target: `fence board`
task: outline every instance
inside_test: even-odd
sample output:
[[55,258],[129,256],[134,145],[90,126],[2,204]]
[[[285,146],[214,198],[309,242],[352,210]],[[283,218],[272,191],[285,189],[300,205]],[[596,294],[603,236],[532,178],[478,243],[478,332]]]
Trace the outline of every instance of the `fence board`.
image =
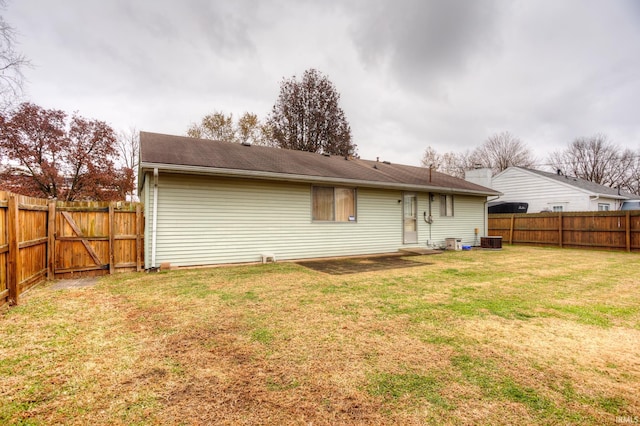
[[8,239],[7,216],[8,205],[7,201],[8,199],[8,195],[5,191],[0,191],[0,305],[2,305],[8,301],[9,292],[8,289],[8,254],[9,250]]
[[0,305],[8,302],[18,303],[20,294],[47,279],[82,275],[99,275],[116,272],[141,270],[144,240],[143,235],[143,209],[140,203],[118,202],[60,202],[18,195],[0,190]]
[[19,288],[18,286],[20,274],[19,251],[19,237],[20,231],[18,218],[19,216],[18,202],[13,194],[9,196],[7,211],[7,224],[8,244],[9,252],[7,269],[8,269],[7,279],[8,285],[8,300],[9,304],[17,304],[19,300]]
[[108,209],[108,220],[110,232],[109,231],[108,253],[109,273],[112,274],[114,273],[114,264],[115,260],[114,251],[114,235],[116,231],[115,227],[115,223],[114,204],[110,202]]
[[619,250],[640,252],[640,211],[610,211],[606,212],[574,212],[522,214],[490,214],[488,226],[490,235],[502,236],[510,244],[523,244],[549,246],[611,250]]

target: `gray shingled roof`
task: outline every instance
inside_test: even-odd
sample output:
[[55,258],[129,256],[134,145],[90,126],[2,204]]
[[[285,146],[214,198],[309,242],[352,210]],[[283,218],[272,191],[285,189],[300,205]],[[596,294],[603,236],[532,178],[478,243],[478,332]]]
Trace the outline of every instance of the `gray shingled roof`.
[[613,188],[575,177],[574,177],[532,169],[522,168],[522,169],[551,179],[560,182],[564,183],[595,194],[608,195],[613,197],[628,198],[637,196],[623,191],[619,192],[618,188]]
[[142,170],[156,167],[161,170],[209,174],[222,174],[226,171],[233,171],[236,176],[248,175],[253,177],[272,178],[276,177],[302,181],[307,177],[311,180],[327,179],[333,182],[340,181],[351,184],[405,188],[424,187],[424,190],[434,190],[438,188],[454,192],[488,195],[499,195],[497,191],[435,171],[431,172],[426,168],[357,159],[346,159],[340,156],[326,156],[321,154],[259,146],[245,146],[240,144],[145,132],[140,132],[140,158]]

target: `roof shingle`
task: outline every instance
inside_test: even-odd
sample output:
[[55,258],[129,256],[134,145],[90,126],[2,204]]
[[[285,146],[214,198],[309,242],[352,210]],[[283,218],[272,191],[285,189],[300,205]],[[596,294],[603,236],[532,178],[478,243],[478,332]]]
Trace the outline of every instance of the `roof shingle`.
[[192,167],[266,173],[287,176],[307,176],[317,178],[330,178],[346,181],[368,182],[401,186],[423,186],[429,188],[445,188],[449,190],[490,195],[498,195],[496,191],[455,177],[420,167],[357,159],[348,159],[338,156],[327,156],[315,153],[259,146],[247,146],[239,144],[146,132],[140,132],[140,160],[143,168],[155,165],[162,169],[175,165]]

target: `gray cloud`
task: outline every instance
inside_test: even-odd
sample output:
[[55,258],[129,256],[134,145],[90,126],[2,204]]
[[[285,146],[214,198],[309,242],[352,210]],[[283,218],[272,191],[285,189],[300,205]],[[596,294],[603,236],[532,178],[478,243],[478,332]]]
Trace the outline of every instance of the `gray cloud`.
[[446,78],[458,77],[471,71],[471,61],[479,55],[488,55],[497,46],[496,27],[502,13],[493,0],[466,1],[462,0],[441,1],[433,0],[402,0],[393,2],[385,1],[368,2],[364,12],[355,20],[352,30],[353,37],[363,60],[370,66],[387,66],[402,85],[413,88],[428,87],[432,88]]
[[189,124],[214,109],[238,114],[249,110],[265,116],[275,100],[280,80],[314,67],[327,74],[336,85],[363,158],[381,158],[415,165],[428,144],[442,151],[471,149],[493,133],[508,130],[540,152],[550,151],[576,137],[596,132],[608,133],[616,142],[637,149],[640,132],[635,110],[640,90],[640,7],[635,0],[516,0],[508,2],[493,0],[362,0],[358,1],[326,0],[223,1],[191,0],[83,1],[13,0],[4,17],[20,31],[21,47],[36,66],[26,72],[28,94],[34,102],[106,120],[118,129],[134,125],[143,130],[182,134]]

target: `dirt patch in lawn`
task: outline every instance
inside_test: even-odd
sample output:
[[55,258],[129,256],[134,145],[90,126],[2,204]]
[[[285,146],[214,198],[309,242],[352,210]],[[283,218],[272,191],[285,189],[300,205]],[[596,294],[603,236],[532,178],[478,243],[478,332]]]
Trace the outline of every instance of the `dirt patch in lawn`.
[[405,258],[405,256],[392,255],[390,256],[378,256],[354,258],[347,258],[324,260],[320,260],[296,262],[297,264],[311,269],[317,271],[333,275],[342,275],[387,270],[392,269],[407,268],[428,265],[429,263],[415,261]]
[[86,287],[90,287],[95,285],[99,281],[99,277],[84,277],[86,278],[70,279],[64,279],[56,281],[51,287],[52,290],[72,289]]

